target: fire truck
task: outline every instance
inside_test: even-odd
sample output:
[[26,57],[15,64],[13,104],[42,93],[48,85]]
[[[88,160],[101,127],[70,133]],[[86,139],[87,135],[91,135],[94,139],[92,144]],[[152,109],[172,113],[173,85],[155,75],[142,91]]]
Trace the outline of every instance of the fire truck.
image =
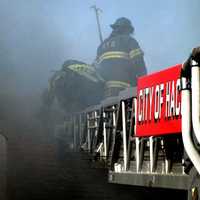
[[183,64],[179,64],[157,72],[147,75],[138,78],[137,88],[129,88],[120,92],[118,96],[110,97],[102,101],[97,105],[89,107],[82,112],[74,114],[67,119],[68,130],[72,135],[74,149],[79,150],[80,149],[90,154],[95,162],[102,163],[109,169],[108,180],[111,183],[160,188],[168,188],[188,191],[188,199],[196,200],[200,200],[200,131],[200,71],[199,54],[191,57]]

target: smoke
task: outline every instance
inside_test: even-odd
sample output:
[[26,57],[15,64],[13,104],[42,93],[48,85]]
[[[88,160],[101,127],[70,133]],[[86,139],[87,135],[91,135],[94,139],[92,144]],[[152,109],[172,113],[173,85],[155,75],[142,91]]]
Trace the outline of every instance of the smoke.
[[100,16],[104,38],[108,36],[111,30],[109,24],[113,23],[118,17],[125,16],[131,19],[136,29],[136,38],[140,43],[145,53],[145,57],[149,71],[156,70],[182,61],[189,53],[192,47],[198,45],[200,32],[198,24],[199,12],[198,13],[199,0],[193,0],[189,2],[185,0],[179,0],[175,2],[171,0],[162,4],[158,0],[149,2],[143,1],[128,1],[125,3],[121,0],[117,3],[102,1],[60,1],[58,4],[53,1],[45,1],[33,0],[29,1],[21,0],[17,1],[5,0],[0,0],[0,19],[1,23],[0,34],[0,60],[1,74],[6,73],[6,82],[12,89],[14,84],[18,89],[17,94],[21,93],[32,94],[40,91],[47,86],[47,81],[51,74],[52,70],[59,69],[61,65],[66,59],[71,58],[86,61],[90,63],[95,59],[96,51],[99,41],[94,13],[89,7],[95,3],[104,11]]
[[198,24],[199,14],[199,6],[200,2],[196,0],[189,1],[185,0],[169,1],[162,3],[158,0],[154,1],[135,1],[129,0],[125,2],[120,0],[117,3],[113,0],[109,1],[93,1],[85,0],[67,1],[61,0],[59,3],[52,0],[48,1],[32,0],[28,1],[24,0],[15,1],[7,0],[0,0],[0,20],[1,24],[0,31],[0,91],[1,99],[10,99],[10,104],[14,105],[14,97],[16,97],[18,102],[25,103],[30,108],[29,103],[33,100],[33,106],[38,102],[42,92],[47,86],[49,77],[52,75],[52,70],[60,69],[63,62],[68,59],[75,59],[91,63],[96,58],[96,52],[99,42],[94,12],[90,7],[95,4],[104,11],[100,15],[103,35],[105,39],[109,35],[111,30],[109,26],[118,18],[124,16],[129,18],[132,22],[136,30],[134,37],[138,40],[145,54],[145,59],[147,66],[149,72],[161,69],[184,61],[193,47],[199,45],[200,41],[199,37],[200,33],[200,29]]
[[43,10],[44,8],[40,7],[39,2],[29,1],[20,1],[0,0],[0,19],[1,23],[0,34],[1,35],[0,42],[0,94],[2,113],[2,118],[10,119],[11,118],[20,121],[27,119],[27,115],[33,114],[40,105],[40,97],[43,90],[47,87],[48,79],[51,74],[51,70],[58,68],[61,64],[67,54],[65,47],[67,44],[69,48],[70,46],[69,42],[68,44],[63,42],[63,36],[56,27],[52,27],[52,23]]
[[[136,32],[134,36],[139,42],[145,54],[145,59],[147,66],[149,72],[161,69],[174,64],[182,62],[187,56],[193,47],[200,44],[200,36],[199,16],[200,0],[170,0],[166,1],[154,0],[150,1],[142,0],[109,0],[58,0],[0,0],[0,128],[5,125],[8,129],[9,151],[12,159],[10,163],[9,176],[13,174],[13,181],[16,175],[16,184],[20,184],[23,179],[24,170],[27,159],[33,165],[39,162],[38,156],[43,151],[43,158],[46,158],[46,148],[38,148],[38,144],[42,141],[37,135],[43,136],[43,142],[47,140],[50,132],[41,129],[36,121],[39,108],[41,107],[41,95],[48,84],[48,80],[52,75],[52,71],[60,69],[63,62],[68,59],[74,59],[89,63],[92,63],[96,56],[96,52],[99,42],[94,12],[89,7],[95,4],[104,11],[100,15],[103,35],[105,39],[111,32],[110,26],[117,18],[124,16],[129,18],[132,22],[135,28]],[[22,135],[31,136],[30,138],[21,139]],[[33,159],[33,155],[33,151],[37,152],[37,156]],[[32,175],[30,168],[26,173]],[[20,192],[19,187],[16,189],[13,185],[15,191]],[[35,137],[35,141],[31,139]],[[21,174],[17,173],[21,170]]]

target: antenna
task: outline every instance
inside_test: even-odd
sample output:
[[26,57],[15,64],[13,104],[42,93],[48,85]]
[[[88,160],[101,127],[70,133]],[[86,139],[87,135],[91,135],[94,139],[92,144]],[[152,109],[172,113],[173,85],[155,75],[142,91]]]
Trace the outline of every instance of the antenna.
[[95,5],[90,8],[94,9],[96,17],[98,30],[100,41],[102,44],[103,40],[102,33],[100,23],[99,17],[99,13],[103,11],[101,9],[96,7],[96,5]]

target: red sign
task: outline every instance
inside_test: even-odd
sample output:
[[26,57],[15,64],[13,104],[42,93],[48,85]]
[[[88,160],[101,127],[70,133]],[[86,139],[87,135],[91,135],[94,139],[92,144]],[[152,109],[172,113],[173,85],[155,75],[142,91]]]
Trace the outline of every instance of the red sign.
[[137,96],[137,103],[136,126],[136,136],[156,136],[168,134],[174,134],[181,133],[181,95],[180,76],[181,64],[171,67],[165,70],[141,77],[138,79]]

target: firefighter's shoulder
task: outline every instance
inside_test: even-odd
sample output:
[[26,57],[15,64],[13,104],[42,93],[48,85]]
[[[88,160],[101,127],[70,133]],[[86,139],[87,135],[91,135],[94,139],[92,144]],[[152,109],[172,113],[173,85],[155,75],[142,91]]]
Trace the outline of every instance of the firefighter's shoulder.
[[130,50],[136,48],[140,48],[140,46],[137,40],[134,38],[130,36],[128,37],[127,38],[128,45]]
[[130,58],[134,58],[140,56],[144,56],[144,53],[140,46],[138,42],[135,38],[131,37],[129,37],[128,42],[128,50]]

